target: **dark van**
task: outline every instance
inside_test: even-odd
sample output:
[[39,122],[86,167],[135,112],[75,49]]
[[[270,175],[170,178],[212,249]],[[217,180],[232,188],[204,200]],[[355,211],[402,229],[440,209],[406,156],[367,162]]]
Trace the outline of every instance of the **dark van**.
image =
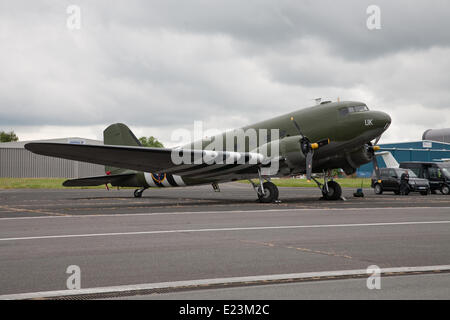
[[399,167],[409,169],[415,173],[418,177],[428,179],[430,184],[431,190],[434,194],[438,190],[443,194],[447,195],[450,194],[450,162],[401,162]]
[[408,182],[408,189],[406,192],[407,195],[410,192],[419,192],[423,195],[427,195],[430,191],[430,186],[428,180],[419,178],[414,174],[414,172],[408,169],[394,168],[380,168],[380,180],[378,180],[374,174],[372,177],[372,181],[371,185],[374,190],[376,194],[381,194],[385,191],[392,191],[396,194],[400,194],[400,190],[402,175],[406,173],[409,177]]

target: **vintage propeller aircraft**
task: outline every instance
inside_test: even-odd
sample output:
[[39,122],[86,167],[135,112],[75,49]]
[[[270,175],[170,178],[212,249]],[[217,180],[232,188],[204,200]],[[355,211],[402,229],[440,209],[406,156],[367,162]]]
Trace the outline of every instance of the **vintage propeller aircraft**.
[[[211,184],[216,191],[219,183],[246,179],[250,180],[260,201],[265,203],[278,201],[278,189],[269,178],[306,174],[308,180],[314,180],[326,200],[336,200],[341,198],[342,191],[340,185],[331,176],[331,169],[343,169],[346,174],[354,173],[359,166],[372,161],[379,180],[379,171],[375,151],[380,150],[376,144],[391,122],[390,115],[379,111],[370,111],[365,103],[348,101],[338,102],[325,101],[312,107],[301,109],[239,129],[245,131],[251,129],[258,133],[276,130],[277,134],[261,139],[256,147],[245,140],[244,149],[237,148],[236,139],[230,140],[226,133],[176,148],[144,148],[126,125],[118,123],[111,125],[104,130],[104,145],[88,145],[57,143],[28,143],[24,147],[35,154],[105,165],[106,176],[101,176],[67,180],[62,184],[67,187],[82,186],[95,186],[109,183],[114,186],[137,187],[134,193],[134,197],[141,197],[144,190],[150,187],[172,187]],[[223,150],[211,149],[211,142],[221,138],[228,142]],[[323,173],[323,184],[317,180],[312,173]],[[258,183],[254,183],[251,179],[258,179]]]

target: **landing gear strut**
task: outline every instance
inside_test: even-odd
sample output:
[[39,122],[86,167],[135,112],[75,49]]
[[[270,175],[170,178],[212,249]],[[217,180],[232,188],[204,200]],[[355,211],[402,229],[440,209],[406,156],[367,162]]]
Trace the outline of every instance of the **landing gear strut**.
[[143,191],[147,189],[146,188],[142,188],[140,189],[136,189],[134,192],[134,197],[137,198],[141,198],[142,196]]
[[279,191],[276,185],[269,181],[265,182],[263,182],[264,180],[261,175],[260,170],[258,170],[259,178],[259,184],[254,183],[252,180],[249,180],[257,194],[258,198],[258,200],[262,203],[267,203],[278,202]]
[[322,193],[324,201],[325,200],[338,200],[342,198],[342,189],[340,185],[336,182],[332,180],[332,177],[330,181],[327,180],[330,178],[330,174],[329,172],[325,174],[324,175],[324,182],[323,184],[318,181],[313,177],[311,178],[315,181]]

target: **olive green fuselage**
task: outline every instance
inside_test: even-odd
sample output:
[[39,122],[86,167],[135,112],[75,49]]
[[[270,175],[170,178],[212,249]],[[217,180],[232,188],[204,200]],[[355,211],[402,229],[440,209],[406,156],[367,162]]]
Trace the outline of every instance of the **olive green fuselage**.
[[[278,131],[278,135],[269,135],[267,144],[268,149],[277,148],[278,156],[271,161],[277,161],[276,172],[272,172],[271,176],[287,176],[305,173],[305,156],[302,151],[299,142],[302,137],[294,125],[292,119],[296,121],[302,130],[302,134],[312,142],[329,139],[330,143],[314,151],[313,160],[313,172],[342,168],[347,173],[352,173],[361,165],[371,161],[371,157],[367,152],[365,145],[378,137],[390,126],[391,118],[384,112],[368,110],[364,103],[348,101],[320,104],[315,106],[294,111],[238,129],[245,132],[254,130],[258,137],[261,130],[269,132],[273,129]],[[199,165],[198,168],[193,168],[186,174],[179,176],[167,174],[154,175],[138,172],[135,177],[130,178],[126,185],[141,186],[166,186],[191,185],[224,182],[258,177],[258,167],[254,165],[244,165],[238,170],[232,166],[211,166]],[[214,150],[217,141],[222,141],[223,151],[259,152],[262,142],[259,138],[255,149],[255,144],[246,139],[237,151],[236,141],[227,141],[229,132],[200,141],[182,147],[182,149],[195,149]]]

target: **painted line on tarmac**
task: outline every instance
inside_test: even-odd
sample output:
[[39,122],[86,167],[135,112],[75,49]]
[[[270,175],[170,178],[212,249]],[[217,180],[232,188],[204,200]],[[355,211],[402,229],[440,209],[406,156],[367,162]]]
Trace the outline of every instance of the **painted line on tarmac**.
[[68,215],[43,216],[21,217],[6,217],[0,218],[0,220],[17,220],[40,219],[67,218],[84,218],[107,217],[148,216],[171,215],[209,214],[222,214],[245,213],[281,212],[282,213],[286,212],[321,211],[367,211],[384,209],[395,210],[440,210],[445,209],[450,210],[450,207],[374,207],[366,208],[363,207],[359,208],[303,208],[281,209],[244,210],[227,210],[205,211],[194,211],[172,212],[129,213],[101,214],[84,214],[74,215],[66,214]]
[[190,233],[213,232],[243,231],[266,230],[295,229],[320,228],[358,227],[370,227],[391,226],[416,225],[450,224],[450,221],[413,221],[409,222],[391,222],[369,223],[344,224],[310,225],[298,225],[276,226],[237,227],[219,228],[192,229],[166,230],[137,231],[131,232],[96,233],[86,234],[49,235],[5,238],[0,238],[0,240],[5,242],[10,241],[38,240],[47,239],[76,238],[103,237],[137,235],[146,235],[178,233]]
[[[300,281],[334,280],[355,277],[364,277],[372,274],[372,269],[369,273],[367,269],[357,269],[355,270],[346,270],[314,272],[251,276],[205,279],[180,281],[153,283],[100,287],[70,290],[45,291],[3,295],[0,295],[0,300],[11,300],[32,299],[55,298],[70,297],[77,296],[89,298],[100,298],[106,294],[114,294],[117,296],[138,294],[143,295],[151,293],[158,293],[158,289],[174,290],[181,289],[185,290],[204,289],[212,289],[221,285],[244,286],[266,284],[264,285]],[[381,275],[389,276],[415,274],[449,272],[450,270],[450,265],[438,265],[434,266],[399,267],[391,268],[381,268]]]

